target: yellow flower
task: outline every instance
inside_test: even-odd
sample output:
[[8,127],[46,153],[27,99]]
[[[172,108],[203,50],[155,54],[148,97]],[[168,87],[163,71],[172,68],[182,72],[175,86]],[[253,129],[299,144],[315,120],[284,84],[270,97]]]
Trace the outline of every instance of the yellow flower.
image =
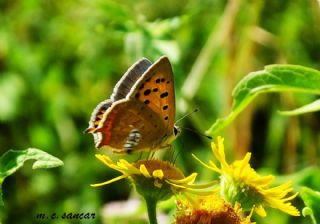
[[209,188],[217,182],[212,182],[205,184],[194,184],[197,174],[197,172],[185,177],[182,172],[169,162],[154,159],[152,160],[138,160],[137,162],[131,163],[121,158],[116,164],[107,156],[98,154],[95,156],[107,166],[122,173],[120,176],[102,183],[90,185],[96,187],[106,185],[122,179],[129,178],[135,186],[137,191],[145,198],[152,198],[158,200],[165,200],[180,192],[188,192],[198,194],[206,194],[210,193],[202,190]]
[[190,199],[186,200],[177,200],[177,209],[176,220],[175,224],[199,224],[197,223],[206,224],[212,224],[210,223],[218,224],[222,224],[226,223],[231,224],[254,224],[250,222],[251,214],[249,216],[245,217],[238,202],[234,207],[224,201],[217,193],[213,193],[209,196],[202,196],[198,197],[194,200]]
[[266,176],[261,176],[250,166],[249,161],[251,157],[251,153],[247,153],[242,160],[236,161],[229,165],[225,159],[225,155],[223,142],[223,138],[218,137],[217,144],[212,143],[212,149],[213,153],[219,162],[220,164],[220,168],[210,160],[208,165],[204,163],[194,156],[196,159],[208,168],[220,174],[221,181],[220,184],[221,188],[220,192],[227,201],[233,204],[237,202],[240,203],[242,208],[249,211],[253,209],[258,214],[263,217],[267,215],[266,214],[264,207],[271,207],[282,211],[293,216],[300,216],[299,212],[289,201],[296,197],[298,193],[288,196],[288,193],[292,191],[292,183],[288,182],[279,186],[269,188],[269,186],[274,180],[274,176],[270,175]]

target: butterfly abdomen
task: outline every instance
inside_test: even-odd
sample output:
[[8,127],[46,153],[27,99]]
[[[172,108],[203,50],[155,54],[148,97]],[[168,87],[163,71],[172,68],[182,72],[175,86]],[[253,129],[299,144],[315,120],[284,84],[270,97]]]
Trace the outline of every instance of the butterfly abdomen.
[[141,137],[141,135],[138,129],[132,129],[130,132],[128,137],[123,147],[125,151],[129,153],[129,152],[133,151],[135,147],[139,144]]

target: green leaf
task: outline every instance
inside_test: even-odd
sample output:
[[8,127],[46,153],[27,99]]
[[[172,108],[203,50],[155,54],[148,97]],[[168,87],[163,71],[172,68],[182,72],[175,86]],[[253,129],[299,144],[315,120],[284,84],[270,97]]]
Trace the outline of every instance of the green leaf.
[[277,176],[276,182],[274,183],[279,185],[285,182],[291,181],[294,180],[293,186],[294,186],[295,191],[297,191],[302,187],[306,187],[314,189],[312,190],[320,191],[320,178],[319,180],[320,167],[314,166],[310,166],[300,170],[289,175],[287,175]]
[[315,112],[320,110],[320,100],[317,100],[311,103],[296,109],[289,111],[279,111],[280,114],[285,116],[289,116],[298,115],[306,113]]
[[227,116],[225,118],[219,119],[207,130],[207,135],[214,135],[232,122],[238,115],[242,111],[247,107],[252,100],[262,93],[273,92],[302,92],[312,94],[320,94],[320,72],[311,68],[295,65],[269,65],[271,66],[266,66],[264,70],[250,73],[240,81],[233,91],[233,96],[234,100],[231,113]]
[[307,207],[303,209],[303,215],[310,215],[312,220],[314,224],[320,223],[320,192],[318,192],[306,187],[303,187],[300,193],[300,195],[304,202]]
[[33,148],[30,148],[25,150],[10,150],[3,154],[0,158],[0,205],[3,205],[2,196],[2,184],[4,180],[7,176],[11,175],[15,172],[21,167],[22,167],[25,161],[30,160],[37,160],[33,164],[32,169],[45,168],[51,168],[61,166],[63,165],[63,162],[59,159],[41,150]]

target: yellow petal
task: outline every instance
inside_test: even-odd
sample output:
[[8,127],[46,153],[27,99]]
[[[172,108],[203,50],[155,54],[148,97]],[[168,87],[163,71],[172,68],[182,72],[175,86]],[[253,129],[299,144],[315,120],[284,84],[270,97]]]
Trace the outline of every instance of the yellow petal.
[[282,184],[276,187],[271,188],[267,190],[266,191],[271,194],[276,194],[283,195],[283,196],[279,196],[277,197],[281,197],[285,196],[288,192],[292,191],[292,184],[290,180],[289,182]]
[[281,198],[285,197],[288,193],[292,191],[291,184],[291,182],[290,182],[283,184],[276,187],[275,187],[265,190],[266,194],[268,194],[269,197],[278,198],[280,199]]
[[217,145],[213,142],[211,142],[211,147],[212,151],[216,158],[220,161],[220,156]]
[[150,178],[151,178],[151,176],[148,171],[144,164],[142,164],[140,165],[140,169],[141,175],[142,173],[145,177]]
[[186,192],[198,195],[205,196],[211,195],[215,192],[218,192],[215,190],[205,191],[201,191],[202,189],[198,190],[200,189],[192,189],[188,187],[190,186],[186,185],[182,185],[176,184],[170,181],[166,180],[165,182],[166,182],[171,185],[171,186],[175,188],[173,191],[176,190],[176,191],[183,190],[181,191]]
[[160,169],[156,169],[158,170],[154,170],[152,174],[153,177],[156,178],[160,179],[161,181],[163,179],[164,175],[163,171]]
[[95,155],[97,159],[104,163],[105,165],[111,168],[119,171],[122,172],[122,169],[118,166],[108,157],[104,155],[100,154],[97,154]]
[[289,201],[295,198],[299,193],[297,191],[296,193],[289,197],[283,199],[283,201]]
[[187,187],[191,189],[203,189],[211,187],[213,187],[213,186],[218,184],[220,182],[216,180],[213,181],[211,181],[207,183],[203,184],[188,184]]
[[270,175],[262,177],[260,177],[253,180],[251,181],[255,184],[253,185],[259,185],[260,187],[264,187],[272,183],[274,180],[275,179],[274,176]]
[[130,170],[133,170],[138,172],[138,169],[131,164],[127,161],[123,159],[120,159],[119,161],[122,166]]
[[251,157],[251,153],[248,152],[248,154],[247,152],[243,160],[241,160],[239,170],[238,168],[237,173],[238,171],[237,176],[242,177],[240,176],[245,176],[246,174],[247,173],[243,171],[246,169],[249,165],[250,167],[249,162]]
[[122,176],[119,176],[108,181],[102,183],[94,184],[89,185],[92,187],[97,187],[109,184],[117,181],[128,177],[129,176],[124,175],[120,175]]
[[187,188],[187,185],[180,185],[177,183],[175,183],[170,180],[165,180],[165,182],[176,188],[180,188],[185,189]]
[[262,217],[265,217],[266,216],[266,212],[262,205],[260,205],[260,206],[255,208],[255,212]]
[[217,146],[213,141],[211,145],[212,149],[213,152],[216,157],[221,164],[222,168],[225,169],[229,168],[229,166],[227,162],[226,163],[224,148],[223,141],[225,140],[222,137],[218,136],[217,142]]
[[195,181],[197,174],[198,173],[192,173],[192,174],[182,179],[178,180],[171,180],[169,181],[177,184],[191,184]]
[[110,164],[115,165],[112,160],[108,157],[104,155],[100,154],[95,154],[95,156],[98,160],[102,161],[105,165],[109,166]]
[[211,191],[201,191],[187,188],[183,190],[185,191],[183,192],[187,192],[189,193],[198,195],[203,196],[207,196],[212,195],[213,192]]
[[123,161],[121,160],[117,162],[117,166],[124,170],[128,170],[128,167],[124,164],[126,163],[121,162]]
[[192,153],[192,157],[195,159],[204,166],[209,169],[213,170],[217,172],[215,169],[216,165],[215,167],[211,167],[202,161],[197,157],[193,154]]
[[284,212],[293,216],[300,216],[300,212],[290,203],[286,203],[282,202],[285,200],[269,200],[268,202],[270,207],[272,207],[280,210]]
[[217,172],[218,173],[222,174],[222,170],[219,168],[218,168],[216,164],[210,160],[209,163],[211,165],[211,169]]

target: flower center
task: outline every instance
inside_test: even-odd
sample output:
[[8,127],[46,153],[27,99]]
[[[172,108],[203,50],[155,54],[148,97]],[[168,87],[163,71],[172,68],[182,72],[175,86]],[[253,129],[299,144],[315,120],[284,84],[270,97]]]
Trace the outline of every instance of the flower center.
[[238,224],[242,223],[240,218],[234,210],[230,207],[226,207],[224,211],[219,211],[213,212],[215,211],[209,211],[204,209],[194,210],[191,214],[187,215],[178,216],[176,220],[176,224],[187,224],[185,223],[192,224],[196,224],[201,223],[208,224],[212,223],[217,224]]
[[133,164],[133,166],[139,169],[141,164],[145,165],[145,166],[149,173],[153,173],[153,171],[158,170],[162,170],[164,175],[164,178],[167,179],[171,179],[176,180],[183,179],[184,177],[183,173],[172,164],[168,162],[164,161],[156,160],[139,160]]

